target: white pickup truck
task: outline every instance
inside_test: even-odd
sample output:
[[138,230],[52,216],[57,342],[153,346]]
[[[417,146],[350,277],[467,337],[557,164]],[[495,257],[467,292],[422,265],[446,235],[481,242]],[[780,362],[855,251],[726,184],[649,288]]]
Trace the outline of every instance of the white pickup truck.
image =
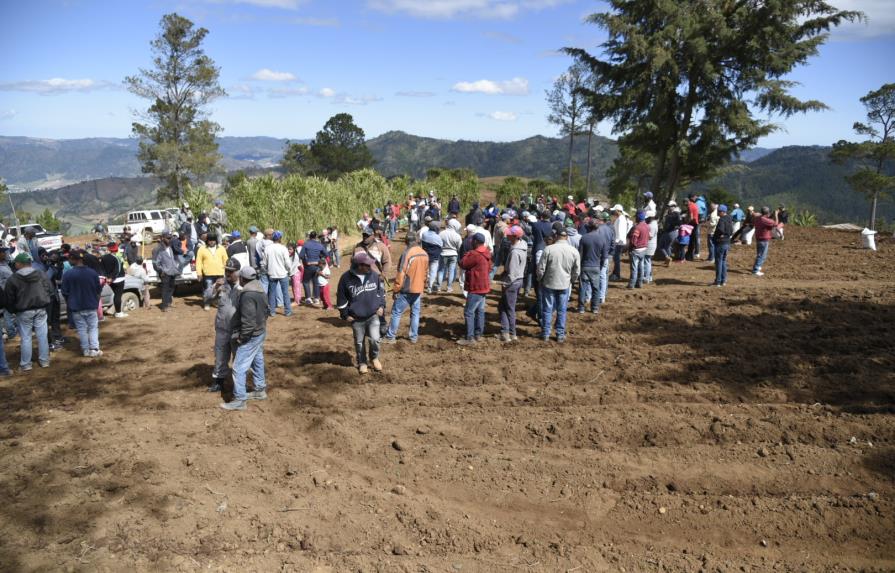
[[20,230],[33,229],[37,240],[40,247],[44,248],[48,252],[52,252],[61,249],[63,242],[63,235],[60,233],[52,233],[45,230],[41,225],[34,223],[30,223],[25,225],[6,227],[2,227],[2,239],[6,244],[11,238],[19,239],[21,235]]
[[166,230],[171,230],[171,220],[169,210],[160,209],[132,211],[127,214],[125,225],[110,225],[107,233],[111,236],[119,236],[123,234],[127,228],[138,243],[143,242],[151,242],[153,238],[159,235]]

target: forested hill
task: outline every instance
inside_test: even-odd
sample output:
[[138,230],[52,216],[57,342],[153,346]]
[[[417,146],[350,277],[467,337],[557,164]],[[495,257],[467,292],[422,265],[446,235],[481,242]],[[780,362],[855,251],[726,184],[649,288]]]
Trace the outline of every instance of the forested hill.
[[[829,159],[830,147],[820,146],[792,146],[778,149],[750,163],[741,163],[730,166],[725,174],[709,184],[721,186],[748,204],[774,206],[785,204],[791,209],[807,209],[816,213],[822,222],[834,222],[851,221],[866,224],[870,204],[863,196],[852,191],[845,180],[848,171],[845,167],[834,164]],[[879,214],[887,220],[895,219],[895,204],[891,201],[881,201]]]
[[[552,138],[537,136],[514,142],[452,141],[415,136],[399,131],[391,131],[366,142],[375,160],[375,168],[386,176],[408,174],[418,177],[424,176],[427,169],[434,167],[473,169],[480,177],[510,175],[551,180],[558,179],[568,160],[568,139]],[[602,181],[606,170],[618,154],[616,143],[604,137],[594,136],[592,144],[592,165],[598,180]],[[587,136],[576,137],[574,161],[584,175],[587,156]]]

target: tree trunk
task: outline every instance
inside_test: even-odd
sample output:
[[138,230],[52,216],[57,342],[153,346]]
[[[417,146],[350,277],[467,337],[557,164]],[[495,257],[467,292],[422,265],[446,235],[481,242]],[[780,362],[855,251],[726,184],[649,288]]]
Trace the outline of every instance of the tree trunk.
[[591,185],[591,172],[592,150],[593,126],[593,122],[589,126],[588,134],[587,155],[586,178],[586,197],[590,197]]
[[869,225],[869,230],[875,230],[875,224],[877,208],[879,196],[879,191],[876,191],[873,196],[871,203],[871,207]]
[[573,155],[574,129],[575,129],[574,120],[572,121],[569,137],[570,141],[569,146],[568,173],[567,179],[568,193],[571,194],[572,190],[572,177]]

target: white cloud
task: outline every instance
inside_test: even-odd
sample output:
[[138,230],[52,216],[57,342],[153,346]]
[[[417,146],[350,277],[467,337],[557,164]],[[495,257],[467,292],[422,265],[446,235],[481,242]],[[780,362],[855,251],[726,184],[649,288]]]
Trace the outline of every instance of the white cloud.
[[309,88],[302,86],[297,87],[292,87],[272,88],[268,90],[268,96],[272,98],[283,98],[300,96],[309,94],[310,92]]
[[484,79],[472,82],[456,82],[452,88],[453,91],[463,93],[480,93],[490,95],[527,95],[529,92],[529,83],[526,78],[517,77],[510,80],[504,81],[495,81]]
[[833,37],[852,39],[859,39],[886,36],[895,34],[895,11],[892,0],[836,0],[833,4],[839,10],[855,10],[864,12],[868,20],[852,23],[846,23],[832,31]]
[[251,85],[243,83],[234,85],[227,88],[227,91],[229,99],[254,99],[255,91]]
[[37,93],[46,95],[70,92],[86,92],[103,89],[120,89],[120,86],[106,81],[99,81],[91,79],[74,79],[53,78],[44,80],[26,80],[0,83],[0,91],[16,91]]
[[267,68],[262,68],[255,72],[251,77],[251,79],[261,81],[274,81],[279,82],[294,81],[298,79],[295,75],[289,72],[274,71]]
[[340,104],[361,106],[380,101],[382,101],[382,98],[377,96],[352,96],[342,94],[344,95],[339,95],[334,99],[334,103]]
[[482,33],[483,37],[508,44],[519,45],[523,43],[523,39],[508,33],[492,31],[487,31]]
[[304,26],[321,27],[340,27],[340,22],[338,18],[301,17],[291,19],[291,23]]
[[389,13],[404,13],[414,17],[434,19],[449,19],[459,17],[465,17],[485,19],[511,19],[522,11],[531,11],[554,7],[561,4],[570,2],[572,0],[368,0],[368,5],[373,9]]
[[321,89],[320,89],[318,93],[319,96],[325,98],[330,98],[335,96],[337,92],[331,88],[325,87]]
[[17,111],[14,109],[8,109],[10,110],[6,110],[0,111],[0,120],[6,120],[14,118],[17,114]]
[[488,114],[487,113],[487,117],[497,121],[503,121],[507,122],[516,121],[518,117],[515,112],[495,111]]
[[436,95],[434,92],[424,91],[414,91],[402,91],[396,92],[395,96],[402,97],[425,98],[433,97]]

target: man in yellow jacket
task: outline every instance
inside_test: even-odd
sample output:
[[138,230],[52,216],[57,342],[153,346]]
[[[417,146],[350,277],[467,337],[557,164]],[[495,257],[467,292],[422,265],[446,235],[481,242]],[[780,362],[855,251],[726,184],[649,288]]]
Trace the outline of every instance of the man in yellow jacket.
[[203,310],[209,310],[215,284],[222,283],[225,271],[225,266],[228,258],[227,253],[225,248],[218,246],[217,235],[209,235],[206,240],[205,244],[198,249],[196,259],[196,269],[197,275],[201,277],[203,281]]
[[411,312],[410,327],[410,343],[417,343],[421,304],[421,294],[425,291],[429,264],[429,259],[426,253],[418,243],[418,234],[409,232],[406,239],[407,248],[400,258],[398,264],[398,272],[393,287],[393,306],[391,319],[385,338],[385,342],[394,343],[402,314],[409,308]]

